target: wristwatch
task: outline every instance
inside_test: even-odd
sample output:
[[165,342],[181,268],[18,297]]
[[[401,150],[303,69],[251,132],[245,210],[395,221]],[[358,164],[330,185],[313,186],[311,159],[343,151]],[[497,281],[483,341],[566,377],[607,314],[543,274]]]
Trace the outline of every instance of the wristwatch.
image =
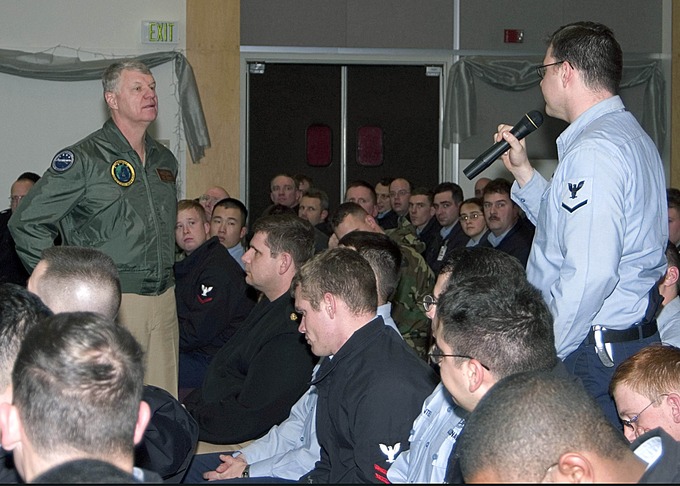
[[241,478],[249,478],[250,476],[250,465],[246,465],[246,466],[241,476]]

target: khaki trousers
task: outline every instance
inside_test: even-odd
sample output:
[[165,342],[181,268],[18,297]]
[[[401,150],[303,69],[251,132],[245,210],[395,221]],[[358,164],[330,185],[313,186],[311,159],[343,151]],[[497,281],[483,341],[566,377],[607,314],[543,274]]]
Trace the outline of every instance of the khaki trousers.
[[141,345],[145,353],[145,384],[157,386],[164,389],[177,398],[178,394],[178,374],[179,330],[174,291],[174,286],[159,295],[153,296],[123,293],[121,305],[117,320],[129,330]]

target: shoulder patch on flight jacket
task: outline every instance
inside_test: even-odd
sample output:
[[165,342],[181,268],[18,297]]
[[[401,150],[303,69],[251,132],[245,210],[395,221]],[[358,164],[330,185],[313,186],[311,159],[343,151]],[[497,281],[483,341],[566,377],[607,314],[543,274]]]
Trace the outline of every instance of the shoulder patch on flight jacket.
[[159,177],[163,182],[175,182],[175,176],[171,170],[158,168],[156,170]]
[[59,173],[64,172],[71,168],[75,161],[75,157],[74,153],[70,150],[64,150],[55,155],[51,163],[51,168],[55,171]]

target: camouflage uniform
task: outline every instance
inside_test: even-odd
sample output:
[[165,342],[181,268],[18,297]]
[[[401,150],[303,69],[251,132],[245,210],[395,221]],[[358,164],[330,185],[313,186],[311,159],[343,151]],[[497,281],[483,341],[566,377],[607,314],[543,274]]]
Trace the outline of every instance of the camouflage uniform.
[[[392,304],[392,316],[406,342],[417,351],[423,359],[427,359],[430,331],[430,323],[425,313],[422,303],[423,297],[433,291],[435,280],[434,274],[418,250],[418,245],[422,245],[424,251],[424,243],[417,239],[414,229],[412,234],[408,233],[405,227],[401,226],[386,233],[399,244],[402,255],[402,262],[399,283],[391,300]],[[410,245],[408,241],[413,241],[414,245]],[[410,227],[415,228],[409,223]]]

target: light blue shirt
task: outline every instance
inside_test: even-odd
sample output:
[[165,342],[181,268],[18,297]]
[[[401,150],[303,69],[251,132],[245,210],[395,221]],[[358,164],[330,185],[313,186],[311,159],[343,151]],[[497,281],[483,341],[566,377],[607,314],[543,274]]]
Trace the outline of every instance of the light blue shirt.
[[465,411],[456,406],[446,388],[440,383],[433,392],[424,402],[421,414],[415,419],[409,438],[409,450],[402,452],[390,467],[387,476],[392,483],[444,483],[446,471],[450,454],[465,423],[465,419],[460,415],[467,415]]
[[677,296],[666,304],[658,315],[657,318],[657,323],[662,343],[672,345],[676,347],[680,347],[680,296]]
[[556,347],[559,357],[563,359],[573,352],[586,337],[591,325],[598,324],[613,329],[626,329],[639,322],[645,313],[648,301],[648,293],[665,271],[665,248],[668,237],[667,210],[664,169],[656,147],[618,97],[614,96],[595,105],[581,115],[557,139],[559,163],[549,184],[537,171],[522,189],[515,181],[511,195],[537,227],[527,266],[528,280],[540,289],[554,317]]
[[[316,463],[320,458],[320,446],[318,442],[316,428],[316,409],[318,396],[315,386],[311,386],[299,400],[292,407],[289,417],[279,425],[272,427],[265,436],[253,442],[239,451],[246,459],[250,465],[250,476],[254,478],[259,477],[274,477],[292,480],[296,480],[313,469]],[[388,303],[377,308],[377,315],[381,316],[387,326],[393,328],[397,334],[401,336],[395,323],[390,314],[392,304]],[[320,363],[314,367],[312,374],[312,380],[319,368]]]
[[245,250],[242,244],[238,242],[238,244],[228,249],[228,250],[231,255],[241,267],[245,271],[245,265],[241,258],[245,252]]

